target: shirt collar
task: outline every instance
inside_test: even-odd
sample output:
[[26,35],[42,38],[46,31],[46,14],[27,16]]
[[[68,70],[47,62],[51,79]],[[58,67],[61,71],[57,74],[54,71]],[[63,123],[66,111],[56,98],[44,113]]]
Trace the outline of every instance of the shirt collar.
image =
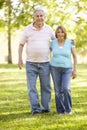
[[[38,30],[40,29],[38,29],[32,25],[35,23],[32,23],[31,26],[33,30]],[[45,27],[45,24],[44,24],[40,30],[42,29]]]

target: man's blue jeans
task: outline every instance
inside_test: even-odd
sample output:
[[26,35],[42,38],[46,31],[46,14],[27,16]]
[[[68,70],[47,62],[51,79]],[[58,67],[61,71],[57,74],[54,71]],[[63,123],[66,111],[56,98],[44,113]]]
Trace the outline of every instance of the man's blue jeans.
[[51,96],[51,92],[50,77],[50,64],[49,62],[43,63],[36,63],[28,62],[27,60],[26,65],[26,72],[27,78],[28,92],[31,106],[31,110],[34,111],[34,110],[38,110],[42,109],[40,107],[38,93],[36,85],[36,81],[38,76],[39,76],[40,84],[41,100],[41,104],[44,109],[49,110],[50,110],[50,104]]
[[58,113],[71,112],[72,106],[71,94],[70,87],[70,82],[72,71],[72,69],[70,68],[63,68],[55,67],[51,66],[51,72],[54,84],[55,94],[56,109]]

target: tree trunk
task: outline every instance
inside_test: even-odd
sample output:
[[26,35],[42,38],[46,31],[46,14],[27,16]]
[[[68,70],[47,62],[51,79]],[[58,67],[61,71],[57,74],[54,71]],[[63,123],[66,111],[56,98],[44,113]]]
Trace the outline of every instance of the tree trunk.
[[11,64],[12,64],[12,60],[11,51],[11,1],[9,0],[8,9],[8,63]]

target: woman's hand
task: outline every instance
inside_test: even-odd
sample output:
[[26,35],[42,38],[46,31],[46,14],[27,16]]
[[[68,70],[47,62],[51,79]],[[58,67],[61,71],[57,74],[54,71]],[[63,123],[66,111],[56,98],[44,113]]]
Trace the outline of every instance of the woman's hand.
[[77,74],[76,70],[73,70],[72,73],[72,79],[75,79],[77,75]]

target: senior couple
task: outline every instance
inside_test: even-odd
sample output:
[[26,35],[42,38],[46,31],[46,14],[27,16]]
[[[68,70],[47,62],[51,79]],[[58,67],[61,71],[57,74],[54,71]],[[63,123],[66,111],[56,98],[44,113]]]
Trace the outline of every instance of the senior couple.
[[[56,111],[60,114],[71,114],[72,110],[72,100],[70,88],[70,81],[71,77],[74,78],[76,77],[76,63],[77,65],[76,51],[75,46],[73,41],[69,39],[67,39],[67,34],[65,28],[62,26],[58,26],[55,32],[55,35],[54,33],[50,26],[48,26],[45,22],[46,15],[43,9],[38,8],[34,10],[33,15],[33,23],[32,23],[26,27],[21,37],[18,52],[19,55],[18,60],[18,65],[20,69],[21,69],[23,65],[22,54],[24,45],[26,44],[26,73],[27,81],[28,93],[30,101],[31,111],[34,116],[34,114],[45,113],[50,112],[51,93],[50,76],[50,72],[51,72],[53,80],[54,85],[55,95]],[[37,78],[39,76],[40,84],[41,100],[41,104],[39,101],[38,93],[36,85]],[[52,54],[51,63],[49,57],[50,52],[51,50]],[[73,65],[72,67],[71,55],[72,53],[73,59]]]

